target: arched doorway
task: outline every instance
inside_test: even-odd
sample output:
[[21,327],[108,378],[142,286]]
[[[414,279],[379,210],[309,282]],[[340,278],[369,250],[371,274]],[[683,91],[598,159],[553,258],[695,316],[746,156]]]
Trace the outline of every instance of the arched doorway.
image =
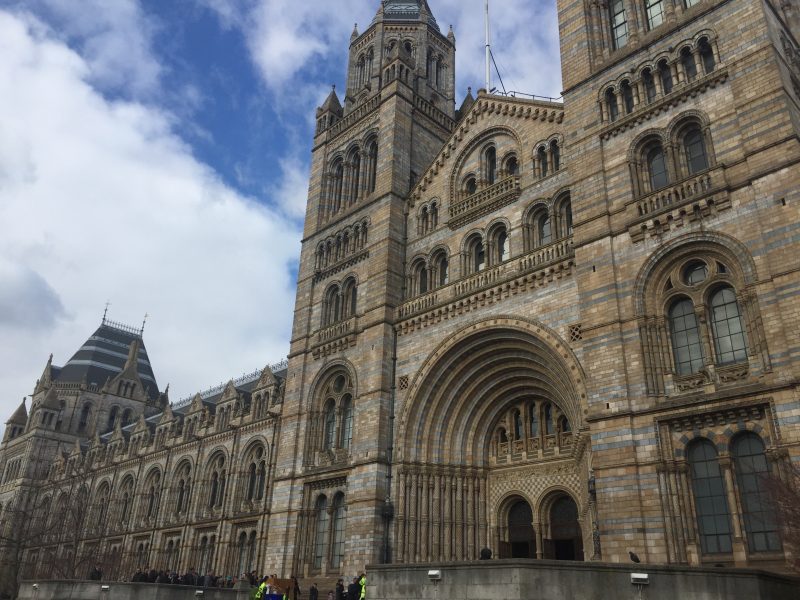
[[508,515],[508,549],[510,558],[536,558],[536,550],[535,535],[532,523],[533,517],[531,506],[524,500],[520,500],[511,506]]
[[570,496],[562,495],[553,501],[549,509],[550,527],[550,537],[547,544],[546,558],[561,560],[583,561],[583,548],[581,528],[578,519],[578,506]]

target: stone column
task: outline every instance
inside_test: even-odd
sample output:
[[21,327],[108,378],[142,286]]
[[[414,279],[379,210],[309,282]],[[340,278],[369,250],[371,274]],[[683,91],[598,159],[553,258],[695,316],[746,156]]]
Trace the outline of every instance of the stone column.
[[745,566],[747,562],[747,555],[743,535],[741,515],[741,511],[735,491],[734,484],[734,479],[732,471],[732,460],[730,456],[721,456],[718,460],[721,469],[723,473],[726,489],[728,503],[734,537],[733,542],[733,553],[736,566]]
[[428,551],[428,540],[430,531],[429,522],[429,497],[428,499],[429,490],[430,476],[426,473],[422,473],[421,505],[420,532],[420,554],[421,560],[425,561],[429,560]]

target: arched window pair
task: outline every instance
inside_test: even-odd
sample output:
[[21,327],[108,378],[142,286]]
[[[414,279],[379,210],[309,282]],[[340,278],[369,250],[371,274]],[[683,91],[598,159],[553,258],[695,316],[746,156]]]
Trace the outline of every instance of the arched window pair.
[[706,134],[698,122],[691,121],[677,131],[675,145],[678,151],[677,161],[672,160],[672,154],[669,148],[665,148],[664,143],[660,137],[654,137],[643,144],[639,155],[638,186],[642,194],[653,193],[687,177],[691,177],[708,169],[711,164]]
[[[748,361],[748,351],[744,323],[736,294],[732,286],[725,279],[728,269],[718,261],[711,266],[705,261],[697,259],[689,262],[682,268],[680,281],[673,288],[673,296],[668,305],[668,320],[676,375],[685,376],[700,372],[707,360],[720,366]],[[706,358],[705,340],[710,340],[713,357]],[[699,318],[704,312],[707,318]]]
[[154,520],[157,516],[160,492],[160,472],[155,471],[149,475],[145,481],[145,486],[143,496],[143,502],[141,512],[142,518],[144,522],[149,522]]
[[334,569],[340,569],[344,554],[345,510],[344,494],[340,492],[334,496],[332,505],[329,505],[328,499],[325,495],[321,495],[317,498],[314,509],[315,522],[314,539],[314,558],[313,565],[314,569],[321,569],[325,564]]
[[424,235],[431,231],[435,230],[438,225],[439,219],[439,203],[435,200],[428,204],[424,205],[420,210],[418,214],[417,227],[418,235]]
[[263,501],[265,494],[267,468],[265,452],[263,446],[258,446],[251,451],[247,461],[247,471],[245,495],[245,500],[252,503]]
[[213,568],[216,543],[216,535],[202,535],[197,550],[197,557],[198,573],[201,574],[210,572]]
[[226,479],[225,458],[221,454],[211,460],[209,467],[209,484],[208,503],[207,505],[209,509],[218,509],[222,507],[225,493]]
[[762,439],[754,433],[746,432],[735,437],[731,445],[731,454],[736,483],[733,490],[727,489],[726,480],[721,467],[716,445],[704,437],[691,443],[687,449],[688,462],[690,466],[697,524],[703,554],[730,554],[733,550],[732,514],[728,501],[732,494],[738,494],[738,505],[741,509],[746,534],[749,553],[756,553],[780,551],[782,547],[776,515],[776,511],[764,481],[771,473]]
[[557,240],[571,236],[573,232],[573,221],[570,196],[567,194],[555,200],[552,211],[547,205],[542,204],[531,211],[526,228],[529,248],[534,249],[550,244]]
[[560,170],[561,164],[561,149],[557,140],[555,139],[546,144],[539,145],[535,153],[534,168],[534,172],[536,177],[541,179]]
[[425,294],[429,291],[436,289],[445,285],[449,282],[449,260],[445,249],[439,249],[434,252],[430,258],[420,258],[412,262],[410,279],[407,283],[410,296]]
[[321,448],[326,451],[333,451],[337,449],[349,449],[352,441],[354,406],[353,402],[354,392],[351,378],[346,372],[339,372],[329,378],[323,388],[321,405],[322,409],[320,425],[320,434]]
[[332,285],[326,293],[323,305],[323,321],[322,326],[325,327],[350,318],[356,314],[357,306],[357,287],[355,279],[351,277],[344,281],[341,287],[337,284]]
[[130,516],[130,512],[133,504],[134,490],[134,481],[132,477],[128,477],[124,479],[120,488],[118,504],[119,508],[119,514],[118,512],[120,526],[125,527],[127,524]]
[[191,471],[191,465],[185,461],[178,469],[175,476],[175,485],[174,494],[175,498],[174,511],[175,516],[179,516],[188,514],[192,488]]

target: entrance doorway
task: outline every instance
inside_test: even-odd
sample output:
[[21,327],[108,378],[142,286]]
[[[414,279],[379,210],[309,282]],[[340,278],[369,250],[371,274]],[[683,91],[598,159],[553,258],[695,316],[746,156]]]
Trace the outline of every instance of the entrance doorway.
[[510,558],[536,558],[536,544],[534,531],[532,523],[533,519],[532,510],[527,501],[519,500],[510,509],[508,515],[508,531]]
[[550,510],[551,558],[558,560],[583,561],[583,548],[581,528],[578,522],[578,509],[574,500],[568,496],[562,496],[553,503]]

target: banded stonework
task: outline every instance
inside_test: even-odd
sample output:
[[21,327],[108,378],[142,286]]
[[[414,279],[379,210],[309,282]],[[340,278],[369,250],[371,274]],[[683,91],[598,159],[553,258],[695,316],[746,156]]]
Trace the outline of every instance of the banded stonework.
[[564,97],[559,101],[470,93],[455,109],[455,33],[441,29],[427,1],[383,0],[367,29],[353,32],[343,100],[334,90],[318,110],[289,362],[173,405],[158,387],[139,332],[106,322],[62,369],[49,362],[31,398],[10,418],[0,452],[0,500],[6,531],[28,534],[17,567],[32,575],[66,563],[76,573],[82,559],[105,560],[109,577],[124,576],[140,565],[231,574],[251,569],[329,582],[377,562],[414,563],[476,559],[485,545],[499,557],[624,562],[632,550],[649,564],[749,566],[785,571],[800,551],[781,530],[760,482],[767,476],[789,482],[800,459],[800,185],[798,15],[790,2],[743,0],[676,0],[591,2],[558,0]]

